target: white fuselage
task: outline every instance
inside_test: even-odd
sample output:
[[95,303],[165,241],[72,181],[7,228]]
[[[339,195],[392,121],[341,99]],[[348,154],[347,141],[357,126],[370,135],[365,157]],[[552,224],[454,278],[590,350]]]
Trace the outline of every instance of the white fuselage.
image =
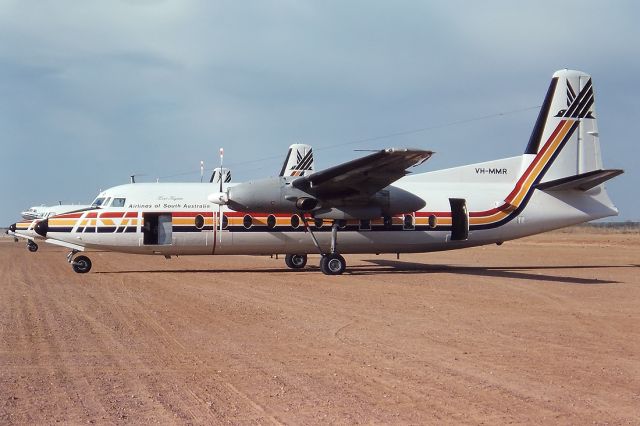
[[[500,242],[612,215],[617,213],[601,186],[591,189],[588,195],[574,191],[551,194],[535,189],[536,177],[544,167],[532,154],[439,171],[406,176],[393,185],[421,197],[427,205],[420,211],[366,221],[350,220],[338,232],[337,244],[340,253],[369,253],[424,252],[446,250]],[[295,214],[272,214],[268,212],[234,212],[223,206],[223,230],[219,230],[218,206],[207,201],[208,196],[218,190],[217,185],[204,183],[149,183],[117,186],[103,192],[98,197],[108,200],[101,208],[49,218],[47,238],[54,239],[58,244],[77,249],[102,249],[130,253],[171,255],[313,253],[318,251],[300,216]],[[451,241],[451,211],[450,198],[465,198],[468,210],[469,230],[468,239],[460,241]],[[323,251],[328,251],[331,240],[331,221],[316,223],[307,215],[310,227],[314,232]],[[108,205],[118,199],[118,207]]]

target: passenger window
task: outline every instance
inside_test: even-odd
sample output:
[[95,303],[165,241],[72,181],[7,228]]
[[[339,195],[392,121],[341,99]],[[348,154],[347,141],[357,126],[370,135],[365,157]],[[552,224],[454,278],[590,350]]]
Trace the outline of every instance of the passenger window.
[[124,207],[126,199],[124,198],[114,198],[112,202],[111,207]]

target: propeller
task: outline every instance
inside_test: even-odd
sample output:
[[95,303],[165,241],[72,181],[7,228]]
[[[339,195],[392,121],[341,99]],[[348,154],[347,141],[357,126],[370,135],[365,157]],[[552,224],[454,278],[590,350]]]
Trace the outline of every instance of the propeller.
[[[220,166],[219,191],[222,195],[223,184],[222,173],[224,151],[221,146],[220,151]],[[223,225],[222,212],[222,204],[219,204],[218,213],[219,228],[218,232],[219,236],[219,243],[222,243],[222,229]],[[228,201],[228,195],[225,200]],[[218,199],[222,200],[221,198]]]
[[218,214],[219,228],[218,232],[219,236],[219,242],[222,243],[222,230],[223,226],[222,213],[222,206],[228,204],[228,193],[223,191],[223,176],[222,169],[224,152],[223,148],[220,148],[220,162],[219,185],[219,190],[217,193],[213,193],[208,196],[208,200],[213,203],[218,204]]

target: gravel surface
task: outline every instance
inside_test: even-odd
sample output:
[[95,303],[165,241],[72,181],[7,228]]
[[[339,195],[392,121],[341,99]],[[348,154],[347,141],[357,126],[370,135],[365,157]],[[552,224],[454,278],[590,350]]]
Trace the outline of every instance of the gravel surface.
[[304,271],[288,271],[282,257],[184,257],[171,259],[92,252],[93,271],[83,275],[73,273],[65,260],[66,251],[43,243],[36,254],[7,238],[0,239],[0,424],[67,423],[257,424],[378,423],[503,423],[640,424],[640,234],[579,234],[553,233],[503,244],[460,251],[409,255],[368,255],[346,256],[349,270],[343,276],[325,277],[317,268],[318,257],[313,255]]

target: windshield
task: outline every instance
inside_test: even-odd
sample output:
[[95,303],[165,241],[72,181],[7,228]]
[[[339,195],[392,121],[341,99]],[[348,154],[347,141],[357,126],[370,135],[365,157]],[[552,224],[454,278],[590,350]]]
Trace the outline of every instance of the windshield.
[[93,201],[92,206],[97,207],[99,207],[104,203],[105,199],[104,197],[98,197]]
[[111,204],[111,207],[124,207],[126,199],[124,198],[114,198]]

